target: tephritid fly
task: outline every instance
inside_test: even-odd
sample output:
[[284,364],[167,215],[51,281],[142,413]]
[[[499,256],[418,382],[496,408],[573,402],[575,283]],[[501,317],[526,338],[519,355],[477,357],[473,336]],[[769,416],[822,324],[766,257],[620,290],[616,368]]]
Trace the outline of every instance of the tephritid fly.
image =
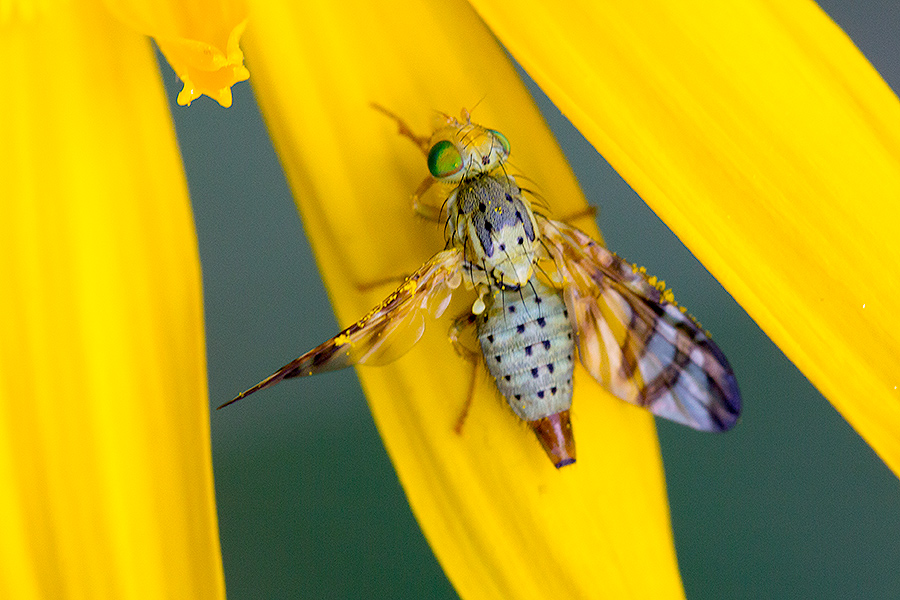
[[[418,340],[425,322],[420,316],[441,317],[454,293],[474,294],[470,310],[455,320],[450,340],[457,345],[461,329],[474,325],[484,362],[513,412],[531,427],[557,469],[575,462],[575,444],[570,419],[575,358],[613,395],[667,419],[704,431],[726,431],[738,420],[741,402],[736,380],[725,356],[691,317],[673,301],[672,295],[639,269],[616,256],[580,230],[540,214],[506,168],[511,146],[503,133],[474,124],[464,110],[461,121],[448,116],[430,138],[415,136],[400,119],[380,108],[400,124],[400,133],[413,140],[426,154],[429,174],[414,196],[413,205],[419,213],[445,222],[446,249],[437,253],[365,317],[219,408],[287,378],[306,376],[359,364],[385,363],[388,348],[393,360]],[[424,192],[436,185],[442,204],[437,207],[421,202]],[[410,326],[420,329],[408,336]]]

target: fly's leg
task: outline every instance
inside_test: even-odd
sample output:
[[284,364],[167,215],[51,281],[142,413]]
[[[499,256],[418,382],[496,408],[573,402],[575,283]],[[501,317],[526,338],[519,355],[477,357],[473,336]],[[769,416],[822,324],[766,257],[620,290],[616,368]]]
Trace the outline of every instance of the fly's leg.
[[[434,183],[434,179],[428,176],[416,190],[411,199],[411,204],[415,213],[429,221],[438,222],[443,222],[441,218],[441,207],[428,204],[421,200]],[[396,122],[398,127],[398,134],[409,139],[427,156],[429,152],[430,135],[420,136],[416,135],[403,119],[379,104],[371,103],[371,107]]]
[[468,312],[454,320],[449,332],[449,340],[455,351],[463,358],[470,362],[473,368],[465,403],[458,417],[454,430],[458,435],[461,435],[464,424],[469,412],[475,393],[479,368],[481,361],[481,355],[465,346],[460,340],[460,336],[466,328],[474,325],[476,316]]
[[442,208],[421,200],[435,182],[433,178],[428,176],[416,190],[411,198],[411,203],[413,211],[418,215],[426,220],[439,223],[443,223],[445,221],[441,218]]
[[574,213],[569,214],[560,219],[563,223],[570,223],[582,219],[589,219],[593,221],[596,218],[597,210],[594,206],[588,205],[588,206]]
[[466,313],[455,319],[449,331],[449,340],[456,352],[463,358],[471,362],[480,362],[481,356],[478,352],[472,350],[464,345],[459,339],[465,329],[474,325],[476,316],[470,312]]
[[384,107],[374,102],[370,104],[372,108],[396,122],[398,126],[398,134],[409,139],[427,156],[429,151],[428,145],[430,140],[430,136],[420,136],[416,135],[403,119]]
[[[591,205],[587,206],[574,212],[563,215],[553,215],[553,219],[568,224],[584,219],[594,221],[597,214],[597,208]],[[546,218],[550,218],[550,211],[549,207],[543,199],[533,191],[522,188],[522,191],[533,197],[532,201],[535,208],[535,213]]]
[[456,425],[454,427],[454,432],[458,435],[462,434],[463,427],[468,415],[475,393],[477,383],[480,360],[475,360],[472,364],[472,374],[465,404],[457,419]]
[[362,293],[366,293],[380,287],[391,285],[395,287],[404,282],[408,276],[404,275],[397,275],[395,276],[390,276],[363,283],[357,284],[357,289]]

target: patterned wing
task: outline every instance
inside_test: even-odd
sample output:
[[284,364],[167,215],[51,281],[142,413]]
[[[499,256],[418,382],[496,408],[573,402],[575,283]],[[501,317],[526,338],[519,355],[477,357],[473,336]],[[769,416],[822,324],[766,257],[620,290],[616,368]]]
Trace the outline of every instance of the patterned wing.
[[545,245],[555,264],[556,274],[549,274],[562,289],[570,319],[577,330],[580,360],[593,377],[616,396],[633,404],[647,408],[656,415],[700,430],[725,431],[734,425],[740,413],[741,401],[735,377],[725,356],[693,319],[674,303],[672,296],[643,272],[618,257],[576,228],[559,222],[542,220],[541,227]]
[[269,387],[285,379],[307,376],[340,369],[357,364],[375,365],[388,363],[404,354],[417,343],[424,331],[426,313],[438,319],[449,304],[453,291],[458,288],[462,280],[461,270],[462,254],[457,250],[445,250],[435,256],[405,280],[403,284],[364,317],[335,336],[286,365],[258,384],[217,408],[221,409],[257,391]]

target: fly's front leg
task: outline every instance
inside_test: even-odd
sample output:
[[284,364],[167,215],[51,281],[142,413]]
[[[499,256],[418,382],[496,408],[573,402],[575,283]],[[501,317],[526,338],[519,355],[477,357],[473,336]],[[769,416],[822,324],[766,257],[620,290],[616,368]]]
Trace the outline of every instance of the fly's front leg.
[[[411,205],[416,214],[430,221],[441,222],[441,206],[435,206],[424,201],[422,199],[435,182],[433,178],[429,176],[418,186],[411,199]],[[410,140],[427,156],[429,152],[430,135],[421,136],[416,135],[403,119],[384,107],[372,102],[371,107],[396,122],[399,134]]]
[[442,223],[441,212],[441,206],[436,206],[423,201],[423,198],[435,182],[433,178],[428,176],[416,190],[411,199],[412,209],[416,214],[425,219],[434,222]]
[[429,151],[429,146],[430,136],[420,136],[416,135],[403,119],[379,104],[372,102],[371,107],[396,122],[398,126],[398,134],[409,139],[427,156]]
[[463,426],[468,415],[475,393],[478,372],[482,357],[479,353],[468,348],[460,341],[460,337],[466,329],[474,326],[477,317],[468,312],[454,320],[449,332],[449,339],[455,351],[463,358],[472,363],[473,368],[465,403],[455,425],[454,430],[458,435],[462,433]]

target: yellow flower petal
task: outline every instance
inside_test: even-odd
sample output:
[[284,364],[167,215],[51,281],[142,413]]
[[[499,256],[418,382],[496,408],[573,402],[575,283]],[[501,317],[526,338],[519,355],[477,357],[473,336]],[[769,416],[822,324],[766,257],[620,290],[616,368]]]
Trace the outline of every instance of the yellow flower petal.
[[[341,322],[355,321],[393,288],[390,284],[362,294],[358,285],[410,272],[443,247],[440,226],[422,222],[410,211],[409,198],[426,173],[424,156],[409,142],[396,134],[396,124],[368,107],[373,100],[406,117],[417,132],[430,133],[434,109],[457,113],[461,107],[475,108],[474,119],[505,132],[512,143],[513,161],[560,216],[577,213],[586,206],[570,171],[505,56],[465,3],[406,3],[402,9],[358,1],[332,8],[324,3],[262,2],[252,6],[247,38],[248,59],[254,71],[254,85],[300,207]],[[462,436],[452,430],[465,400],[472,369],[452,351],[446,337],[449,319],[434,324],[413,351],[388,367],[359,369],[373,413],[417,518],[443,567],[462,597],[630,597],[679,598],[683,595],[674,554],[657,441],[651,416],[602,393],[585,372],[578,372],[573,417],[580,462],[557,472],[531,433],[513,416],[483,372]]]
[[895,274],[900,266],[896,227],[900,217],[900,103],[848,39],[813,3],[805,0],[672,3],[660,0],[631,3],[571,2],[562,9],[536,1],[511,12],[503,2],[477,0],[478,11],[560,108],[701,260],[800,369],[837,408],[895,472],[900,474],[900,284]]
[[243,66],[243,54],[239,46],[240,38],[246,26],[246,6],[242,0],[227,1],[175,2],[160,2],[153,0],[105,0],[111,11],[136,30],[154,37],[160,49],[184,85],[177,98],[178,104],[187,105],[202,95],[208,95],[226,108],[232,104],[231,85],[249,79],[249,71]]
[[110,17],[75,2],[37,15],[30,23],[6,22],[0,41],[9,87],[0,98],[5,138],[0,150],[0,196],[3,200],[4,232],[0,239],[3,333],[0,337],[0,507],[0,598],[224,598],[212,486],[200,280],[197,251],[184,177],[152,50],[145,39],[128,31]]

